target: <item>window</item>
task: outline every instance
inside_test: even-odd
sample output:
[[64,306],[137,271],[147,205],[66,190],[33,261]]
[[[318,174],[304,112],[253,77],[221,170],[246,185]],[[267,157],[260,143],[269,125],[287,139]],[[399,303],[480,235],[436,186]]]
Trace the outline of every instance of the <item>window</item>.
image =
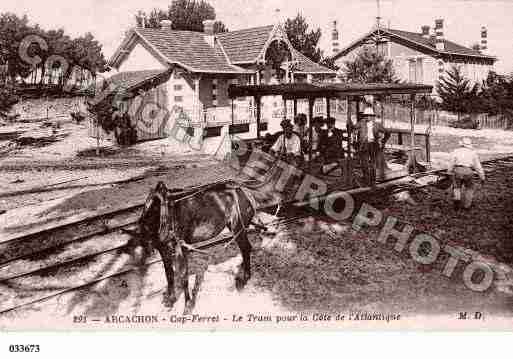
[[175,102],[182,102],[183,100],[183,96],[175,96],[174,99]]
[[423,60],[422,58],[418,58],[417,61],[416,66],[417,64],[416,73],[416,82],[419,83],[423,83]]
[[181,84],[175,84],[174,87],[174,91],[181,91],[183,87]]
[[415,81],[416,75],[416,64],[415,60],[410,59],[409,62],[409,82],[413,83],[417,81]]
[[409,62],[409,82],[414,83],[422,83],[423,81],[423,61],[420,57],[419,59],[410,59]]

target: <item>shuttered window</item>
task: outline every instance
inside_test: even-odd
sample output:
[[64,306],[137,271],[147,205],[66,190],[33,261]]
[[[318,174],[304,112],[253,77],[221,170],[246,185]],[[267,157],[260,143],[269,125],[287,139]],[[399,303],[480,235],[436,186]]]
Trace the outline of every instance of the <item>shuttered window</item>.
[[409,79],[408,77],[409,82],[414,83],[423,83],[423,59],[419,58],[420,59],[410,59],[409,62]]

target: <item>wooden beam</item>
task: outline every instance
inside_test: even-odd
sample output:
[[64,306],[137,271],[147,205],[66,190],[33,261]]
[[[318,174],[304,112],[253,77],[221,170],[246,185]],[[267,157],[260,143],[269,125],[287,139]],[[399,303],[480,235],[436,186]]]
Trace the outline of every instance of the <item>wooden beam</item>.
[[351,111],[352,99],[349,95],[347,98],[347,120],[346,127],[348,138],[348,146],[346,159],[345,164],[343,171],[344,181],[345,185],[350,186],[352,185],[352,148],[353,144],[352,143],[352,134],[353,126],[351,116]]
[[412,169],[411,173],[415,173],[415,149],[414,151],[415,143],[415,123],[414,125],[415,119],[415,94],[412,94],[410,97],[411,102],[410,107],[410,137],[411,137],[410,141],[411,149],[409,159],[409,165]]
[[261,136],[260,131],[261,113],[261,98],[258,96],[257,96],[253,99],[255,99],[256,112],[257,130],[257,139],[260,139]]
[[234,99],[231,99],[231,120],[233,126],[234,123]]
[[[313,113],[313,109],[315,101],[315,98],[311,97],[308,99],[309,113],[308,119],[309,123],[309,142],[311,145],[313,137],[312,125]],[[310,169],[312,158],[312,146],[309,146],[309,154],[308,158],[309,162],[309,169]]]

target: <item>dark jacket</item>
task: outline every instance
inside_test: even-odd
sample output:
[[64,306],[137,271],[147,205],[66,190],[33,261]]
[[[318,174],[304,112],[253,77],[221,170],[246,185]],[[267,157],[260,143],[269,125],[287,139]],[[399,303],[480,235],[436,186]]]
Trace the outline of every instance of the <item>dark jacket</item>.
[[337,128],[332,129],[332,134],[333,135],[329,136],[329,130],[323,130],[321,133],[320,147],[319,149],[322,155],[327,159],[336,159],[340,157],[342,149],[343,131]]

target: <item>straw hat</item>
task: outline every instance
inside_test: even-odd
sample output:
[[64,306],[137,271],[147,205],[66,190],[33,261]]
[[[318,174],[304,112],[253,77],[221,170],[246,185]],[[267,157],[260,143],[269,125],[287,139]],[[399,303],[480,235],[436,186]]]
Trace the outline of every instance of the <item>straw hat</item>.
[[473,148],[473,146],[470,138],[464,137],[466,138],[462,138],[459,142],[460,147]]
[[375,116],[375,114],[373,109],[370,105],[369,107],[366,107],[361,115],[367,118]]

